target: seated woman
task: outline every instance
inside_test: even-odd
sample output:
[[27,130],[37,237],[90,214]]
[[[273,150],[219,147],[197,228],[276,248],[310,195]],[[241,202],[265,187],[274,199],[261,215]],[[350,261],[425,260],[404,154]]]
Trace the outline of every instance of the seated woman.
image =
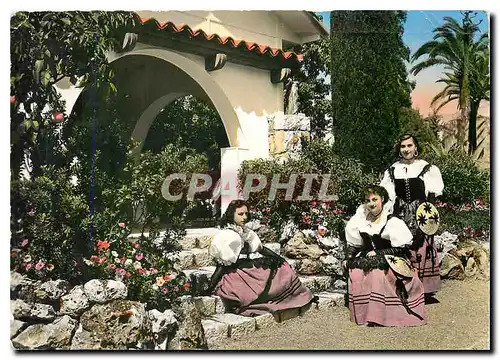
[[[313,300],[313,295],[300,281],[292,268],[282,257],[263,246],[257,234],[245,225],[248,215],[248,209],[246,203],[241,200],[234,200],[229,205],[221,221],[221,230],[214,236],[208,252],[217,260],[218,264],[210,282],[209,294],[215,289],[215,294],[221,297],[227,311],[244,316],[255,316],[291,308],[298,308],[308,304]],[[254,253],[260,253],[263,257],[255,258]]]
[[[348,285],[350,317],[356,324],[390,326],[414,326],[426,324],[425,316],[423,285],[416,270],[410,267],[406,261],[412,241],[412,234],[404,222],[400,219],[390,215],[384,205],[388,199],[387,191],[382,187],[374,185],[364,189],[363,194],[365,205],[359,207],[356,213],[347,223],[345,231],[347,243],[347,260],[345,264],[349,269],[349,281]],[[387,261],[405,265],[400,271],[394,271],[395,266]]]

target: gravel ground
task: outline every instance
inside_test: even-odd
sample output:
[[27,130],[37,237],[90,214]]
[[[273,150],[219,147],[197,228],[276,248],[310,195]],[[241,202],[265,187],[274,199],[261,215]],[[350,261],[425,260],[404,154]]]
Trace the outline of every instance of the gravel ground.
[[241,340],[229,340],[219,346],[217,350],[267,350],[271,349],[290,350],[489,350],[490,304],[490,281],[471,280],[459,281],[443,281],[441,289],[435,297],[439,302],[426,305],[427,318],[428,324],[424,326],[404,328],[393,328],[358,326],[349,320],[349,310],[345,307],[337,307],[328,312],[308,312],[305,316],[292,319],[276,325],[272,328],[262,329]]

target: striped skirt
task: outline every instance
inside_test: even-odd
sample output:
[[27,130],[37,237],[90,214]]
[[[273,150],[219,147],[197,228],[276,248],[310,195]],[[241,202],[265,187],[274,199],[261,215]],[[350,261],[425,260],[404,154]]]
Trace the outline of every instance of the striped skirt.
[[439,260],[437,256],[437,251],[433,240],[434,236],[429,236],[421,234],[416,236],[424,236],[422,245],[416,250],[411,250],[411,255],[410,260],[412,264],[418,271],[418,275],[422,282],[424,287],[424,292],[427,294],[432,294],[436,292],[440,289],[441,282]]
[[314,297],[309,289],[303,286],[295,272],[287,262],[275,266],[263,264],[261,259],[246,259],[238,261],[237,265],[223,275],[216,288],[215,294],[221,297],[227,311],[244,316],[255,316],[292,308],[298,308],[309,304]]
[[425,315],[423,286],[415,269],[412,278],[405,278],[401,280],[408,295],[405,306],[396,291],[396,283],[397,279],[394,273],[391,269],[385,270],[376,269],[365,271],[356,268],[349,270],[349,284],[348,286],[349,298],[350,320],[359,325],[364,325],[375,324],[383,326],[417,326],[426,324]]

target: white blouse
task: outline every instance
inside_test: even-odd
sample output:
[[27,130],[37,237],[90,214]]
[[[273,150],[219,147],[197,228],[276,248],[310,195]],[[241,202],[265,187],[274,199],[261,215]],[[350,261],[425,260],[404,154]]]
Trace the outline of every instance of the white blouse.
[[370,235],[379,234],[383,226],[386,225],[382,232],[381,237],[390,241],[392,247],[401,247],[412,243],[413,237],[410,231],[404,221],[396,217],[393,217],[388,220],[387,219],[389,212],[386,204],[383,208],[379,223],[374,223],[368,220],[367,219],[368,212],[364,205],[359,206],[355,214],[348,222],[345,229],[346,240],[348,245],[356,247],[361,247],[363,244],[363,240],[360,234],[360,232],[368,233]]
[[248,249],[249,253],[254,253],[258,251],[263,247],[260,239],[254,231],[245,227],[245,229],[237,226],[231,226],[231,228],[226,228],[218,231],[212,240],[209,249],[209,254],[218,262],[226,266],[230,265],[236,262],[245,243],[248,243]]
[[[438,167],[431,165],[430,169],[420,178],[424,181],[426,197],[430,193],[435,193],[436,197],[442,195],[444,187],[441,173]],[[413,178],[417,177],[428,163],[424,160],[419,159],[410,164],[406,164],[398,161],[392,165],[394,168],[394,179],[400,179]],[[396,197],[394,182],[390,179],[389,169],[384,172],[384,176],[379,185],[383,187],[387,190],[391,202],[385,205],[389,208],[392,208]]]

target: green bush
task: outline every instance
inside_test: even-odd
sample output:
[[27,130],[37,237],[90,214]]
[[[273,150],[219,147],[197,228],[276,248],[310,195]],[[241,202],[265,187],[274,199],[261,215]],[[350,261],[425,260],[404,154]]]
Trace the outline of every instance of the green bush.
[[451,150],[437,154],[433,152],[426,157],[426,160],[435,165],[440,169],[443,178],[444,186],[444,191],[440,201],[458,205],[468,202],[473,202],[476,198],[480,198],[487,203],[489,203],[489,189],[490,177],[489,172],[479,169],[469,155],[460,150],[453,149]]
[[460,235],[462,237],[470,237],[481,238],[488,237],[490,232],[491,218],[489,209],[484,207],[471,206],[469,202],[459,207],[451,204],[442,204],[438,203],[439,207],[438,206],[441,222],[440,227],[441,231],[448,231],[452,233]]

